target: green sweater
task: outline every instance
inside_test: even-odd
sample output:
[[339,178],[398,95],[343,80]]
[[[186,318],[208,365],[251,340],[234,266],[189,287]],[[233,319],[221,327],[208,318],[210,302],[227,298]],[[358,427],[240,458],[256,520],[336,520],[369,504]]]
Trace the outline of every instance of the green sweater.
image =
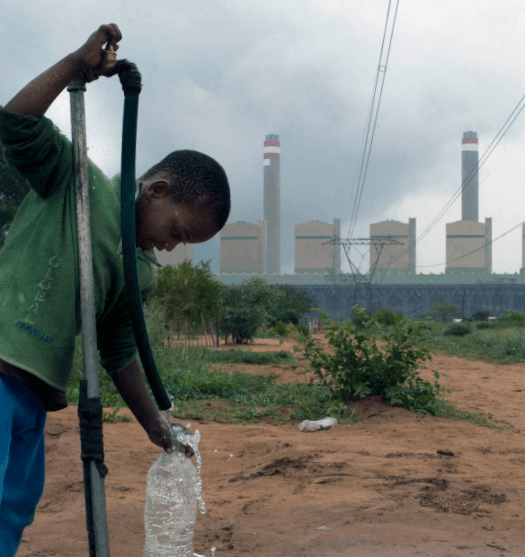
[[[0,255],[0,359],[28,372],[53,388],[66,392],[72,367],[76,336],[81,332],[81,304],[73,156],[71,143],[48,118],[22,117],[8,113],[0,105],[0,141],[3,145],[5,161],[16,168],[32,187],[17,212]],[[101,365],[110,376],[130,365],[137,354],[134,333],[125,290],[120,219],[120,174],[110,181],[89,159],[88,168],[97,341]],[[159,266],[152,251],[137,248],[137,263],[142,300],[146,300],[156,287],[156,276],[152,263]],[[135,200],[140,196],[142,183],[137,186]]]

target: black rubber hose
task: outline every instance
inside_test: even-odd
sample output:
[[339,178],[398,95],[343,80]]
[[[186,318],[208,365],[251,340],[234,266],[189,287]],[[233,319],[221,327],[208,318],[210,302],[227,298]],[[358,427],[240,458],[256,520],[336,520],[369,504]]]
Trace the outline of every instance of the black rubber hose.
[[123,126],[121,169],[121,227],[124,269],[129,308],[131,314],[137,347],[145,373],[156,401],[160,410],[169,410],[172,405],[161,379],[153,357],[145,324],[141,294],[138,276],[136,256],[135,186],[135,168],[138,102],[138,97],[141,91],[141,76],[135,64],[125,60],[121,60],[115,63],[125,96]]

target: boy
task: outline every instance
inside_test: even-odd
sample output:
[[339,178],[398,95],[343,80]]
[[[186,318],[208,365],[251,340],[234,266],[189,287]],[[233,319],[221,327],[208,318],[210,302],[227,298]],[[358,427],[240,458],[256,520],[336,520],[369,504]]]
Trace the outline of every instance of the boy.
[[[117,24],[101,25],[80,49],[69,55],[31,82],[0,110],[0,139],[5,149],[4,156],[28,181],[32,189],[20,206],[0,255],[0,556],[11,557],[16,553],[25,527],[33,522],[35,510],[43,492],[45,459],[44,432],[46,413],[67,407],[66,392],[70,375],[76,336],[81,332],[78,251],[72,148],[70,143],[44,114],[55,99],[72,80],[81,79],[89,82],[116,74],[115,70],[103,70],[105,54],[102,48],[108,42],[116,52],[122,36]],[[221,166],[210,157],[193,151],[175,151],[138,179],[136,198],[136,230],[137,262],[142,299],[146,300],[156,287],[154,248],[171,251],[181,242],[198,243],[210,240],[224,225],[230,212],[230,193],[227,177]],[[112,378],[119,392],[153,443],[171,453],[172,446],[168,430],[147,390],[136,356],[136,345],[125,291],[120,226],[120,176],[111,181],[89,160],[90,205],[98,350],[101,364]]]

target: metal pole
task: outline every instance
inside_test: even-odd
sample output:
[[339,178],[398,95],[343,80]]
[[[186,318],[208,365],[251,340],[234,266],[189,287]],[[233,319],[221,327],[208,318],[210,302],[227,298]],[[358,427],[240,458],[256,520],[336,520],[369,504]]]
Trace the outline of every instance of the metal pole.
[[[90,224],[89,193],[84,96],[86,85],[81,79],[70,83],[67,89],[70,94],[70,102],[75,183],[76,206],[81,294],[82,342],[85,377],[87,381],[87,398],[100,397],[99,387],[94,289],[93,278],[92,246]],[[97,557],[109,557],[109,537],[107,528],[106,505],[104,479],[100,475],[93,460],[90,460],[90,473],[92,496],[93,524],[95,535]]]

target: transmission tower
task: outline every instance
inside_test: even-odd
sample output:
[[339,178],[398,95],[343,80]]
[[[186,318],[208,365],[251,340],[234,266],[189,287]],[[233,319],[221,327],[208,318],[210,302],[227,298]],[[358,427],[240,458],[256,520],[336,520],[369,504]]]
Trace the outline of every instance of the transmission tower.
[[[343,240],[335,236],[325,244],[342,245],[355,282],[353,306],[357,304],[362,307],[370,308],[373,314],[373,300],[371,283],[384,245],[402,245],[402,243],[390,237],[380,238],[359,238]],[[358,267],[351,262],[350,251],[352,245],[365,245],[374,246],[377,256],[373,264],[370,265],[367,273],[361,273]],[[334,274],[334,281],[338,277]]]

